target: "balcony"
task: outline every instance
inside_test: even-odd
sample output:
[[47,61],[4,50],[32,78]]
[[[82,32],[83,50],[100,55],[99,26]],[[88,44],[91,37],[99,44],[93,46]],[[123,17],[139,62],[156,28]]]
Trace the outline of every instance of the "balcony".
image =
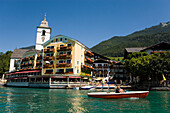
[[37,60],[41,60],[42,59],[42,55],[38,55],[37,58]]
[[56,64],[56,68],[63,67],[72,67],[72,63],[58,63],[60,64]]
[[110,67],[108,66],[94,66],[94,68],[101,68],[108,69]]
[[30,56],[30,58],[29,56],[30,60],[34,60],[34,56]]
[[87,63],[92,64],[94,61],[89,58],[85,58],[87,59],[83,60]]
[[58,54],[56,58],[59,59],[71,59],[72,57],[72,55],[62,54],[59,55]]
[[24,57],[26,58],[22,58],[22,61],[29,61],[31,59],[28,57]]
[[62,47],[57,47],[57,51],[65,51],[72,50],[72,46],[60,46]]
[[54,68],[54,65],[52,64],[47,64],[42,66],[44,67],[42,68]]
[[42,63],[40,62],[36,62],[37,67],[38,65],[42,65]]
[[53,72],[45,72],[45,74],[53,74]]
[[86,50],[84,54],[87,56],[92,57],[95,55],[91,52],[87,50]]
[[53,47],[52,49],[48,48],[46,49],[44,49],[44,53],[48,53],[55,52],[55,49]]
[[30,63],[29,61],[28,66],[33,66],[35,64],[31,62]]
[[49,60],[47,61],[51,60],[54,60],[54,56],[50,57],[52,56],[47,56],[42,59],[45,61]]
[[56,74],[64,74],[64,72],[56,72]]
[[93,67],[85,65],[83,65],[82,68],[91,69],[95,69]]

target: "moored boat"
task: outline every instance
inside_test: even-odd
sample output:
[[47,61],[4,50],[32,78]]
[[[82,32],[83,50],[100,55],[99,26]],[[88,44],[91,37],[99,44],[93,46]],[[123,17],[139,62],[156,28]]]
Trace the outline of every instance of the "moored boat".
[[101,85],[96,86],[96,89],[109,89],[107,88],[111,89],[115,89],[115,85],[113,84],[108,84],[110,85],[106,84],[103,84],[105,85],[99,84]]
[[88,90],[92,88],[94,88],[94,86],[85,86],[80,88],[82,89],[80,90]]
[[122,93],[108,92],[94,92],[88,93],[88,96],[90,97],[101,98],[110,99],[114,99],[129,98],[144,98],[148,96],[149,92],[150,91],[130,91],[128,92]]

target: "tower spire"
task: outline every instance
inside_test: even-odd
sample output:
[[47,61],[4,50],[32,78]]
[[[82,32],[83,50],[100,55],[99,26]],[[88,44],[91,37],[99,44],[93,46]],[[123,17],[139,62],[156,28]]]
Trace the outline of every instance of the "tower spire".
[[49,26],[48,27],[48,22],[46,20],[46,14],[45,12],[44,19],[41,23],[40,27],[44,27],[48,28]]
[[46,21],[46,12],[44,16],[44,21]]

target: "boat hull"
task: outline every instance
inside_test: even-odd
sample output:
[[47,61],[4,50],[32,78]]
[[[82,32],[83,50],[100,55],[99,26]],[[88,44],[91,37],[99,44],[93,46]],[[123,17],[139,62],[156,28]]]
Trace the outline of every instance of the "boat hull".
[[110,99],[114,99],[129,98],[144,98],[148,96],[149,92],[150,91],[134,91],[132,92],[121,93],[109,92],[111,93],[104,92],[100,92],[88,93],[88,96],[90,97],[101,98]]

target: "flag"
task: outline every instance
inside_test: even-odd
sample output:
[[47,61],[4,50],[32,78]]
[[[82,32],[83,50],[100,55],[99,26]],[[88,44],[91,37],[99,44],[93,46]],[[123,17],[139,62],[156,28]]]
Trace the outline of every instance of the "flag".
[[165,74],[162,74],[164,82],[165,80],[166,82],[166,79],[164,75]]

